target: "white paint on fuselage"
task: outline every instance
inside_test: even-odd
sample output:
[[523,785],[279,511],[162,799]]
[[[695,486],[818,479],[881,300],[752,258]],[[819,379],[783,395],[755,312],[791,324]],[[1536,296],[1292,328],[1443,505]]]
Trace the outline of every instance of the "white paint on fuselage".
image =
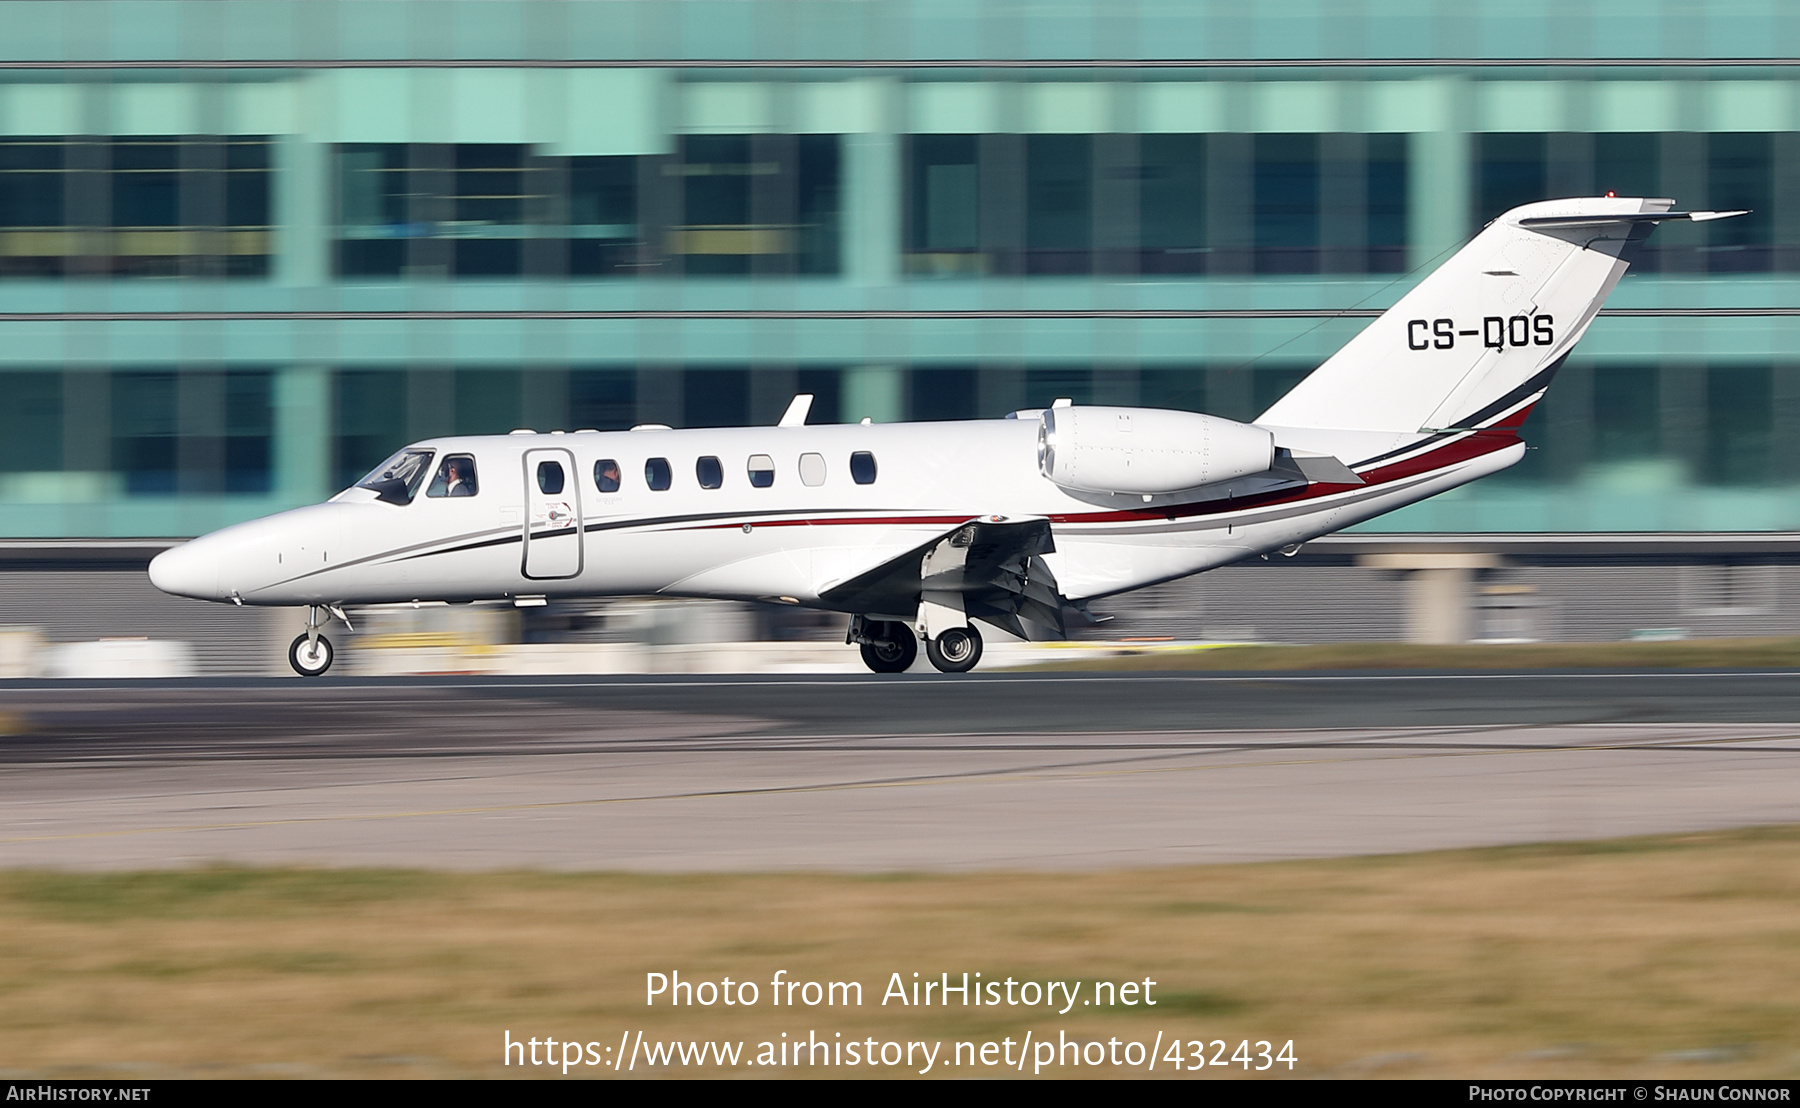
[[[968,519],[988,515],[1052,517],[1057,551],[1046,558],[1064,595],[1076,600],[1119,592],[1226,564],[1337,529],[1512,464],[1519,453],[1502,450],[1412,481],[1284,506],[1165,518],[1156,509],[1193,500],[1193,493],[1151,499],[1070,494],[1043,477],[1036,466],[1037,420],[1010,419],[943,423],[738,428],[437,438],[413,446],[434,451],[433,470],[451,453],[474,456],[480,493],[471,497],[428,497],[422,489],[409,505],[380,502],[370,490],[351,488],[327,502],[227,528],[164,553],[153,567],[153,582],[168,591],[205,599],[269,605],[658,594],[723,599],[789,598],[811,605],[830,587],[916,547]],[[576,461],[564,497],[578,497],[586,544],[579,576],[531,580],[522,573],[521,533],[527,513],[525,451],[549,447],[568,450]],[[746,463],[752,455],[770,455],[777,471],[771,488],[751,487]],[[623,480],[618,493],[598,492],[593,469],[600,459],[617,461]],[[666,492],[647,488],[645,462],[667,458],[675,480]],[[877,460],[876,481],[860,486],[850,476],[850,455],[862,450]],[[825,481],[815,487],[801,483],[800,456],[809,452],[825,457]],[[725,472],[721,489],[700,488],[695,463],[716,456]],[[1304,430],[1282,433],[1282,446],[1314,449]]]

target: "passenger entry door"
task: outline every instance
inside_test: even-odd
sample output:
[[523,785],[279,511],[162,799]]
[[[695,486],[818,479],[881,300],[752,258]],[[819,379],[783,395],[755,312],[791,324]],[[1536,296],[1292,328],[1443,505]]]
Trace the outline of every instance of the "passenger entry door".
[[527,509],[524,520],[522,573],[525,578],[537,580],[569,578],[581,573],[583,561],[580,498],[573,456],[567,449],[528,449],[524,455],[524,475]]

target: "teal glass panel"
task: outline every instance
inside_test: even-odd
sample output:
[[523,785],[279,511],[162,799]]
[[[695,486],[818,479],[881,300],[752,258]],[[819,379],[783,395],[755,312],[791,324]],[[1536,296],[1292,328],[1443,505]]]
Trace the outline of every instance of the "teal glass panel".
[[985,269],[980,257],[980,189],[977,135],[917,135],[908,137],[907,242],[907,269],[914,274],[951,276],[981,273]]
[[1024,407],[1040,408],[1048,407],[1059,398],[1069,399],[1078,404],[1090,404],[1094,402],[1094,388],[1093,371],[1087,367],[1056,366],[1052,367],[1031,367],[1026,370]]
[[274,421],[273,398],[273,374],[266,370],[231,370],[224,375],[225,386],[222,455],[223,475],[220,483],[227,494],[268,494],[273,486],[272,438]]
[[1026,273],[1057,275],[1086,273],[1092,270],[1093,206],[1093,137],[1088,135],[1031,135],[1026,138]]
[[178,461],[177,374],[166,371],[144,372],[114,372],[111,384],[111,458],[114,471],[122,476],[125,491],[131,495],[171,495],[177,491]]
[[1653,133],[1602,133],[1593,136],[1595,187],[1602,192],[1611,191],[1620,196],[1658,197],[1662,195],[1660,180],[1660,135]]
[[0,140],[0,276],[35,278],[82,275],[212,278],[267,276],[271,255],[269,138],[253,136],[133,136],[94,140],[52,136]]
[[1366,261],[1363,266],[1348,268],[1349,272],[1400,273],[1406,269],[1408,215],[1409,207],[1408,178],[1409,136],[1402,134],[1375,134],[1367,137],[1367,160],[1365,170],[1365,229]]
[[334,470],[338,487],[351,486],[371,468],[393,453],[407,438],[407,373],[403,370],[371,370],[351,369],[338,372],[334,385]]
[[1655,456],[1660,452],[1661,438],[1660,376],[1656,366],[1604,364],[1593,367],[1593,462],[1603,465]]
[[[1289,391],[1310,372],[1313,366],[1273,365],[1260,365],[1254,368],[1253,389],[1254,406],[1257,413],[1264,411]],[[1251,372],[1248,370],[1238,370],[1238,372]]]
[[458,369],[454,375],[455,403],[454,433],[466,435],[503,434],[522,425],[521,400],[522,373],[515,369]]
[[1492,133],[1474,136],[1475,171],[1473,175],[1476,192],[1475,208],[1472,213],[1473,229],[1478,229],[1512,207],[1547,199],[1547,179],[1545,135],[1540,133]]
[[747,425],[749,417],[749,370],[741,368],[688,368],[683,375],[684,425],[691,427],[725,427]]
[[1207,248],[1207,137],[1199,134],[1152,134],[1139,139],[1139,271],[1148,274],[1198,274],[1206,272]]
[[979,405],[978,370],[973,367],[914,367],[910,372],[908,418],[920,421],[939,421],[977,418]]
[[[640,158],[625,156],[596,156],[567,158],[568,208],[567,273],[572,276],[634,275],[644,258],[646,244],[640,231],[638,184]],[[534,274],[555,274],[554,265],[545,269],[534,267]]]
[[[411,18],[412,0],[357,0],[353,3],[333,5],[333,12],[338,24],[338,39],[342,46],[342,56],[349,58],[409,58],[413,53]],[[384,459],[378,458],[371,465]]]
[[633,369],[576,369],[569,372],[569,398],[570,422],[574,427],[605,431],[626,429],[637,423],[637,372]]
[[0,473],[50,472],[63,467],[63,374],[53,371],[0,373],[0,394],[5,398],[0,404]]
[[1143,406],[1208,413],[1206,372],[1204,367],[1156,367],[1139,369],[1140,402]]
[[1708,136],[1708,170],[1706,206],[1715,210],[1748,210],[1747,215],[1716,222],[1709,229],[1708,269],[1715,273],[1764,272],[1772,268],[1774,215],[1772,136],[1766,133],[1727,133]]
[[681,4],[665,6],[675,10],[674,16],[681,21],[683,56],[698,58],[734,58],[755,56],[753,47],[758,41],[756,20],[766,17],[765,6],[736,0],[689,0]]
[[684,137],[680,165],[671,168],[683,183],[681,223],[668,236],[670,252],[680,256],[685,273],[708,276],[762,273],[836,274],[840,268],[840,233],[839,138],[834,135],[712,135]]
[[1707,418],[1704,481],[1716,485],[1770,485],[1773,475],[1772,464],[1771,371],[1766,366],[1713,366],[1708,369],[1706,379],[1706,406]]
[[841,369],[833,368],[800,369],[796,375],[796,392],[814,395],[814,399],[807,422],[814,424],[835,422],[840,409],[843,392]]
[[1320,260],[1319,140],[1317,135],[1255,135],[1253,220],[1257,273],[1318,273]]

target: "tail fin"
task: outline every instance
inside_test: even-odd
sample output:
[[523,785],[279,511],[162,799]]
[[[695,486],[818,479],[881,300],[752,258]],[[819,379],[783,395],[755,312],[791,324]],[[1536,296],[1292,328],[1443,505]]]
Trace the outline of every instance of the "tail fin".
[[1515,415],[1536,401],[1628,267],[1630,252],[1661,220],[1717,218],[1740,213],[1673,212],[1673,200],[1601,197],[1540,202],[1515,208],[1502,215],[1257,419],[1263,426],[1377,431],[1416,434],[1489,425]]

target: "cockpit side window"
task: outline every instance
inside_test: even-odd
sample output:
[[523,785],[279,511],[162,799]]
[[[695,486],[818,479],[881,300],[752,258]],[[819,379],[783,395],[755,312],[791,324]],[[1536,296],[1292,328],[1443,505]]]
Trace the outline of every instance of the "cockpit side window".
[[356,487],[369,489],[376,492],[378,500],[399,505],[410,504],[429,469],[434,452],[430,450],[402,449],[368,474]]
[[431,498],[452,497],[471,497],[478,494],[478,487],[475,463],[471,454],[453,454],[445,458],[427,489],[427,496]]

